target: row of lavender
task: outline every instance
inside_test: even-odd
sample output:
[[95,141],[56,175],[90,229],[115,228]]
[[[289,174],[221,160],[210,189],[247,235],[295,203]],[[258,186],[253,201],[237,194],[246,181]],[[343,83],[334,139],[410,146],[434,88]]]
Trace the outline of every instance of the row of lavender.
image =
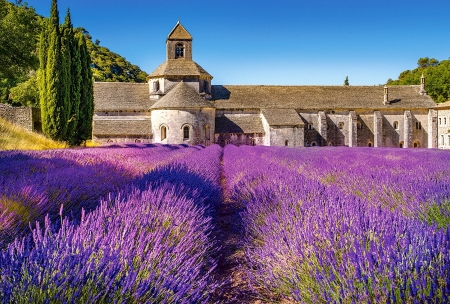
[[385,149],[349,149],[343,148],[325,149],[292,149],[261,147],[242,147],[226,146],[224,153],[223,165],[228,189],[232,199],[244,203],[243,219],[244,243],[249,280],[260,296],[274,299],[284,298],[302,302],[429,302],[450,302],[450,232],[449,228],[450,210],[449,200],[450,192],[450,153],[440,151]]
[[[56,213],[60,216],[59,223],[47,216],[43,225],[37,224],[31,236],[17,239],[0,254],[0,298],[5,303],[26,301],[35,303],[44,303],[49,300],[66,303],[108,303],[112,302],[165,303],[182,303],[205,302],[217,288],[210,275],[216,266],[217,247],[211,233],[213,229],[212,216],[220,194],[219,184],[221,148],[215,145],[205,149],[199,147],[158,146],[110,149],[97,149],[90,151],[67,150],[63,152],[44,152],[40,155],[21,154],[17,156],[11,155],[9,159],[30,157],[31,164],[22,168],[22,172],[28,172],[29,176],[17,178],[17,184],[27,185],[46,176],[51,176],[41,188],[46,199],[38,202],[52,215],[58,202],[64,202]],[[47,194],[62,190],[53,184],[62,185],[70,196],[58,195],[52,197]],[[95,183],[105,185],[96,192],[90,186]],[[80,216],[64,216],[65,210],[72,213],[80,211]],[[15,169],[2,163],[5,169],[10,170],[10,176],[14,176]],[[63,163],[70,163],[75,170],[65,169]],[[76,202],[71,201],[80,196],[84,198]],[[65,184],[58,183],[58,179],[65,179]],[[93,210],[88,214],[83,207]],[[74,207],[81,202],[83,208]],[[108,196],[98,200],[108,192]]]
[[98,204],[100,198],[111,192],[121,188],[134,179],[152,170],[158,165],[169,163],[174,160],[188,156],[200,148],[192,147],[155,145],[149,146],[129,146],[89,149],[67,149],[43,151],[4,151],[0,153],[0,248],[4,248],[12,239],[29,231],[28,223],[43,220],[48,213],[53,221],[57,217],[61,204],[73,219],[79,219],[83,207],[86,211],[93,210]]

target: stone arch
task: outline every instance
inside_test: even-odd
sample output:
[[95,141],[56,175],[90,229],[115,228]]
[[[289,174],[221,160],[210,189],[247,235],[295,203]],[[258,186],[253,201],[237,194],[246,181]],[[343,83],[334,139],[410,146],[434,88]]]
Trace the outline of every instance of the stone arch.
[[186,123],[181,126],[181,128],[183,141],[188,141],[192,139],[192,134],[193,128],[191,124]]
[[370,140],[367,145],[369,147],[373,147],[373,144]]
[[169,128],[166,124],[161,124],[159,130],[160,128],[160,140],[162,141],[167,139],[168,132]]
[[404,142],[402,141],[400,142],[399,143],[399,148],[403,148],[404,146]]
[[289,140],[285,140],[285,146],[289,146]]
[[413,144],[413,148],[420,148],[420,142],[419,141],[415,141]]
[[398,121],[394,121],[393,124],[393,128],[396,130],[398,130],[399,126]]
[[312,141],[311,144],[311,146],[317,146],[317,142],[316,141]]

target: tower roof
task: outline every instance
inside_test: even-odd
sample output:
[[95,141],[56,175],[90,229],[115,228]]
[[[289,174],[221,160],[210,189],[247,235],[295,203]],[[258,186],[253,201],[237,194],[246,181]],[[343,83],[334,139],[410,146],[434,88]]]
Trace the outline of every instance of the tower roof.
[[163,63],[154,70],[148,77],[152,78],[164,76],[201,76],[212,79],[213,77],[205,70],[198,64],[191,60],[183,60],[169,59]]
[[152,109],[156,109],[179,108],[213,108],[212,104],[203,98],[183,81],[182,81],[177,84],[163,97],[150,108]]
[[180,21],[178,21],[174,28],[172,30],[169,34],[167,40],[190,40],[194,39],[192,37],[186,29],[181,25]]

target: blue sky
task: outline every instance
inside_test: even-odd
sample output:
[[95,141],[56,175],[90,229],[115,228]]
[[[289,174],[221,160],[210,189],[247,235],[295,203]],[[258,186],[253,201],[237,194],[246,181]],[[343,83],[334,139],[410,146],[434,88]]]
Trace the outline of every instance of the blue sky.
[[[351,85],[376,85],[385,83],[388,78],[396,79],[401,71],[415,68],[419,57],[431,57],[441,60],[450,59],[450,0],[393,0],[389,1],[355,0],[328,1],[320,0],[270,0],[185,1],[121,0],[57,0],[62,21],[69,6],[75,28],[81,26],[87,29],[94,39],[100,39],[100,44],[123,56],[149,73],[165,60],[165,40],[178,19],[194,38],[193,45],[193,59],[213,76],[213,84],[310,85],[342,85],[347,75]],[[40,15],[49,16],[51,0],[26,0]]]

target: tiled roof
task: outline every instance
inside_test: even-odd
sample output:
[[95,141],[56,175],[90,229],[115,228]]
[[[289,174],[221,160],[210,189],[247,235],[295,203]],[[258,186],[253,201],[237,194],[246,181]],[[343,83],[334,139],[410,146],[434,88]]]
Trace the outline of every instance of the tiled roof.
[[138,135],[147,136],[152,133],[151,126],[151,120],[149,116],[145,117],[134,116],[126,117],[102,117],[94,116],[93,123],[93,134],[97,136],[129,136]]
[[254,115],[232,114],[224,114],[223,116],[215,118],[215,133],[247,133],[245,134],[254,133],[264,133],[264,131],[261,119],[259,115]]
[[199,65],[196,62],[182,58],[177,59],[169,59],[165,62],[159,66],[148,76],[149,78],[165,76],[201,76],[213,79],[211,75]]
[[187,30],[183,27],[179,21],[178,21],[174,28],[172,30],[169,34],[167,39],[171,39],[178,40],[180,39],[185,40],[192,40],[192,37]]
[[94,101],[95,111],[125,111],[129,110],[142,111],[147,111],[154,102],[149,97],[149,85],[145,83],[108,82],[94,82]]
[[420,96],[419,92],[421,87],[417,85],[405,86],[389,86],[389,100],[392,104],[384,105],[383,102],[384,94],[382,86],[255,86],[214,85],[212,88],[212,95],[217,109],[262,108],[289,108],[297,110],[304,109],[309,109],[313,110],[322,109],[379,109],[406,108],[410,109],[421,108],[432,108],[436,105],[429,95]]
[[280,126],[303,126],[304,124],[297,112],[293,109],[262,109],[262,113],[269,125]]
[[212,104],[208,101],[201,97],[195,90],[188,86],[185,82],[182,81],[177,84],[164,96],[153,105],[150,109],[156,109],[179,108],[213,108]]
[[442,103],[436,104],[435,108],[438,109],[446,109],[450,108],[450,101],[446,101],[448,102],[444,102]]

